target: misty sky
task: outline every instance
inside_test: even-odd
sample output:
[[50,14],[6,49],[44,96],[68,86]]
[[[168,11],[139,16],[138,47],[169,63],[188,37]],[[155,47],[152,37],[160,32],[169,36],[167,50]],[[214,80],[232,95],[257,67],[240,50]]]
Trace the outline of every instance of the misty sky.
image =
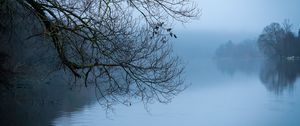
[[289,19],[292,24],[294,24],[294,30],[300,28],[300,0],[195,0],[198,4],[202,11],[202,15],[199,20],[186,24],[184,29],[193,30],[206,30],[215,31],[238,32],[243,32],[260,33],[264,27],[272,22],[283,22],[284,19]]

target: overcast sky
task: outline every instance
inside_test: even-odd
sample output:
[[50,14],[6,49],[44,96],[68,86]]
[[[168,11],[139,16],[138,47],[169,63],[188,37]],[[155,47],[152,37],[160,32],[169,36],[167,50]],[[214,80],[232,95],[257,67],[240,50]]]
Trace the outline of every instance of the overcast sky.
[[295,29],[300,27],[300,0],[195,0],[199,6],[202,10],[202,15],[199,20],[186,24],[184,29],[193,30],[202,30],[234,32],[246,32],[257,33],[261,32],[264,27],[272,22],[283,22],[284,19],[289,19],[292,24],[293,22]]

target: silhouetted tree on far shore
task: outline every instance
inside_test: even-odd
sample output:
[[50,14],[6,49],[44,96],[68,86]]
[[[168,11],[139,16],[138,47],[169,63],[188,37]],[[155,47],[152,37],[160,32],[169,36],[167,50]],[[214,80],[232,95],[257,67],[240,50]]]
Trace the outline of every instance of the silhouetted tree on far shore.
[[288,20],[285,20],[283,24],[281,25],[278,23],[272,23],[264,28],[264,29],[261,35],[259,36],[258,41],[258,45],[260,50],[268,57],[273,58],[277,57],[278,58],[298,57],[300,56],[300,45],[299,36],[296,36],[292,31],[292,24],[290,24]]

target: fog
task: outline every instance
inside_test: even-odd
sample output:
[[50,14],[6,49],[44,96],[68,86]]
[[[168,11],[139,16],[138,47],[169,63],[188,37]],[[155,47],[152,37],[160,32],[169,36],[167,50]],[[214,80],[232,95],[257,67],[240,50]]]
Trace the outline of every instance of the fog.
[[238,43],[244,40],[249,39],[255,39],[257,38],[257,34],[246,33],[230,32],[224,32],[202,31],[198,30],[200,31],[178,31],[178,38],[171,41],[170,41],[174,46],[175,53],[182,57],[186,59],[191,59],[196,60],[194,59],[212,58],[214,54],[217,47],[222,44],[230,40],[234,42],[234,43]]
[[[172,56],[178,56],[184,67],[182,75],[184,82],[185,89],[171,97],[170,102],[160,102],[155,96],[153,101],[145,102],[142,93],[148,94],[145,89],[141,90],[139,86],[133,87],[132,91],[140,90],[142,92],[135,92],[127,95],[128,91],[122,90],[107,90],[107,87],[119,87],[119,83],[112,86],[108,82],[114,79],[108,74],[109,79],[100,83],[101,91],[98,85],[81,85],[74,82],[65,69],[47,75],[42,69],[50,70],[56,68],[59,62],[54,50],[48,50],[49,42],[40,37],[34,38],[24,41],[31,33],[34,25],[24,25],[24,20],[16,26],[16,32],[10,33],[8,28],[0,35],[0,39],[7,42],[1,49],[12,53],[16,64],[11,65],[15,70],[21,62],[28,65],[31,71],[20,73],[27,76],[14,79],[3,76],[9,80],[16,80],[16,86],[9,90],[5,88],[0,88],[3,92],[0,107],[0,124],[9,125],[99,125],[117,126],[121,125],[128,126],[142,125],[149,126],[164,126],[168,125],[177,126],[189,125],[228,126],[251,126],[255,125],[262,126],[270,125],[279,126],[285,125],[292,126],[298,126],[300,122],[298,118],[300,114],[300,66],[300,51],[293,53],[286,51],[286,55],[281,56],[277,59],[271,59],[264,55],[258,46],[258,41],[265,27],[274,22],[282,23],[287,18],[293,26],[291,29],[292,38],[286,41],[282,40],[278,46],[286,50],[297,50],[300,46],[300,37],[297,33],[300,26],[300,0],[195,0],[201,10],[201,16],[196,20],[183,24],[174,21],[174,27],[166,33],[168,40],[158,44],[172,44]],[[38,58],[43,58],[42,66],[36,63]],[[285,42],[293,42],[289,48],[285,47]],[[159,29],[157,25],[150,40]],[[97,58],[89,61],[97,65]],[[1,58],[1,50],[0,52],[0,63],[6,60]],[[117,78],[121,76],[118,72],[114,72]],[[127,49],[135,48],[129,44]],[[119,56],[126,59],[127,54]],[[7,37],[2,36],[12,36],[9,42]],[[283,32],[284,35],[291,35],[287,32]],[[7,74],[0,71],[1,76]],[[43,80],[40,76],[48,76]],[[52,55],[53,59],[45,56]],[[34,22],[27,18],[27,22]],[[37,41],[42,43],[34,45]],[[216,56],[218,49],[220,55]],[[142,54],[141,50],[135,50]],[[167,70],[160,73],[167,73]],[[255,48],[250,48],[249,44]],[[7,48],[10,46],[15,48]]]
[[299,27],[300,17],[299,13],[299,9],[300,1],[298,0],[245,0],[197,0],[198,4],[202,10],[202,14],[198,21],[194,21],[187,25],[178,27],[180,29],[189,30],[204,31],[208,31],[238,33],[260,33],[263,27],[272,22],[281,22],[285,19],[290,19],[291,23]]
[[[293,26],[292,29],[293,32],[297,32],[300,27],[300,18],[299,11],[300,0],[291,0],[287,1],[283,0],[237,0],[196,0],[197,4],[201,7],[201,15],[198,20],[190,22],[187,24],[176,24],[175,33],[178,34],[179,38],[171,41],[175,45],[175,50],[179,50],[179,55],[194,57],[208,58],[213,56],[215,49],[221,44],[226,42],[230,40],[236,43],[249,39],[256,40],[261,32],[265,26],[273,22],[281,23],[287,18]],[[198,55],[191,55],[196,54]]]

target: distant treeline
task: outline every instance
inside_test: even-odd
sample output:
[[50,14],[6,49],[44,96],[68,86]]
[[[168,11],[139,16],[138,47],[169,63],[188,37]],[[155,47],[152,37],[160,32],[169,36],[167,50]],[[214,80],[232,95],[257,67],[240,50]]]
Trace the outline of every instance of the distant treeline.
[[243,59],[256,58],[261,56],[261,55],[257,46],[257,44],[255,40],[245,40],[239,43],[236,43],[236,44],[231,41],[229,41],[219,46],[216,50],[215,54],[215,58],[226,58],[239,59]]
[[262,33],[261,34],[258,39],[258,44],[260,51],[262,51],[267,57],[272,58],[276,58],[295,59],[299,59],[300,55],[300,29],[297,36],[293,31],[292,33],[292,24],[290,24],[288,20],[285,20],[282,24],[282,25],[278,23],[272,23],[264,28]]
[[215,53],[215,58],[231,58],[235,59],[248,58],[260,57],[261,56],[260,52],[270,59],[277,59],[300,60],[300,28],[297,34],[292,31],[292,24],[290,24],[288,20],[285,20],[282,24],[276,23],[272,23],[264,28],[262,33],[258,37],[257,41],[253,40],[246,40],[242,42],[235,44],[231,41],[228,41],[228,42],[221,45],[217,49]]

